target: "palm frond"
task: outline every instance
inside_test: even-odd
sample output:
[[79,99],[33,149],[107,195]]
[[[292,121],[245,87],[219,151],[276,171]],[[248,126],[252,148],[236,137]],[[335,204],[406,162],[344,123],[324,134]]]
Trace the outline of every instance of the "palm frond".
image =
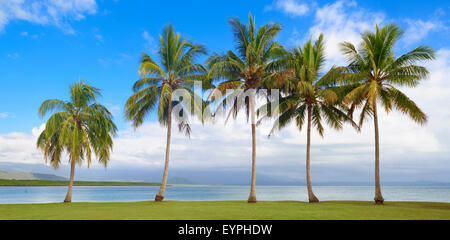
[[425,124],[427,121],[427,117],[425,113],[417,106],[415,102],[414,102],[403,93],[399,90],[394,88],[388,88],[387,92],[388,91],[390,96],[392,100],[392,102],[396,109],[403,113],[408,115],[411,119],[420,124]]

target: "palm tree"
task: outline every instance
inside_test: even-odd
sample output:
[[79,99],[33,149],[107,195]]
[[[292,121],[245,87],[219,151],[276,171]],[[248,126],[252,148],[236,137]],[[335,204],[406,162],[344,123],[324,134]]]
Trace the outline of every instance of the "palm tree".
[[354,89],[345,96],[344,101],[351,104],[352,111],[356,108],[361,107],[359,126],[361,127],[365,119],[370,116],[373,116],[375,135],[375,203],[383,204],[384,200],[381,192],[380,181],[379,158],[379,133],[377,104],[380,103],[388,114],[394,108],[407,115],[414,121],[420,124],[426,123],[427,117],[417,105],[396,87],[417,87],[421,80],[427,77],[429,73],[425,67],[416,65],[417,62],[425,60],[431,60],[435,58],[435,53],[433,49],[425,46],[420,46],[409,52],[395,58],[394,47],[401,37],[403,33],[399,26],[392,24],[380,28],[376,25],[376,32],[366,32],[361,35],[362,41],[358,49],[352,44],[348,42],[341,43],[341,51],[346,56],[349,63],[347,68],[348,72],[344,79],[349,85],[353,85]]
[[[172,122],[172,115],[174,115],[180,131],[184,131],[189,136],[191,131],[190,124],[183,118],[190,114],[196,114],[202,107],[203,101],[192,89],[195,80],[201,80],[205,74],[206,70],[202,65],[193,63],[200,54],[206,54],[206,49],[203,45],[194,43],[181,37],[179,33],[175,33],[173,25],[168,25],[164,29],[160,38],[158,55],[160,59],[160,64],[156,63],[149,55],[144,53],[140,61],[139,73],[143,77],[134,83],[133,89],[134,93],[127,101],[125,107],[125,116],[127,120],[132,121],[134,127],[137,128],[143,123],[145,117],[156,108],[159,122],[161,125],[167,127],[165,162],[164,172],[160,188],[155,198],[155,201],[163,201],[167,182],[169,162],[171,132]],[[172,99],[172,93],[177,90],[186,90],[191,100],[191,105],[185,105],[183,101]],[[177,114],[173,114],[173,109],[177,108],[182,109]],[[198,104],[198,98],[202,104]]]
[[[236,17],[229,20],[234,37],[237,53],[230,51],[223,55],[219,54],[215,54],[208,59],[208,66],[209,68],[208,79],[223,79],[223,81],[215,88],[223,94],[229,89],[234,89],[234,102],[231,104],[232,108],[231,112],[235,118],[241,108],[245,106],[247,118],[251,117],[252,145],[252,165],[251,188],[248,203],[256,203],[255,181],[256,159],[255,120],[255,97],[259,94],[260,90],[266,88],[265,83],[271,73],[275,68],[271,62],[282,50],[281,45],[273,40],[281,29],[281,26],[277,23],[272,23],[264,25],[257,30],[254,20],[249,13],[249,21],[248,25],[244,24]],[[238,104],[238,99],[247,94],[250,96],[245,97],[245,104]]]
[[285,58],[279,61],[284,61],[285,70],[273,75],[278,85],[283,91],[279,101],[278,110],[279,114],[269,136],[273,134],[276,129],[280,129],[287,126],[294,119],[299,132],[305,124],[306,117],[307,133],[306,158],[306,177],[309,202],[319,202],[319,200],[314,194],[312,189],[310,171],[311,125],[314,125],[320,136],[323,137],[324,127],[322,123],[324,119],[328,125],[335,129],[341,129],[345,121],[349,121],[353,123],[340,106],[338,93],[342,91],[336,84],[342,72],[342,68],[332,67],[327,73],[323,74],[322,70],[325,62],[323,36],[322,34],[313,44],[311,39],[305,43],[303,47],[294,48],[289,52]]
[[113,145],[113,137],[117,130],[116,126],[113,122],[111,113],[104,106],[97,103],[97,97],[100,96],[100,90],[81,81],[70,86],[70,101],[64,101],[56,99],[50,99],[43,102],[39,109],[39,115],[43,118],[48,112],[56,111],[48,120],[43,131],[38,138],[37,143],[37,147],[42,150],[46,161],[49,161],[53,168],[56,169],[60,166],[61,160],[61,155],[64,151],[68,153],[71,167],[70,176],[69,188],[64,202],[69,203],[72,197],[72,189],[74,178],[75,164],[81,164],[84,159],[87,159],[87,163],[89,168],[92,158],[93,153],[98,161],[106,167],[110,159],[110,155]]

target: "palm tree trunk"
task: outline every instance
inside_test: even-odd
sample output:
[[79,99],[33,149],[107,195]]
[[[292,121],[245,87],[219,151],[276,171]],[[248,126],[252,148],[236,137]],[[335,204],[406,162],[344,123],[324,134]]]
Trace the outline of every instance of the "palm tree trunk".
[[171,135],[172,107],[172,102],[170,98],[169,102],[168,111],[168,121],[167,136],[165,161],[165,165],[164,170],[162,182],[159,190],[155,197],[155,201],[158,202],[163,201],[167,182],[169,164],[170,144]]
[[255,176],[256,174],[256,144],[255,133],[256,129],[255,122],[255,90],[251,88],[250,97],[250,106],[252,137],[252,170],[251,183],[251,187],[250,194],[248,199],[248,203],[255,203],[257,202],[256,197],[256,190],[255,192],[256,184]]
[[374,199],[375,203],[379,204],[383,204],[384,200],[384,199],[381,192],[380,179],[379,158],[379,132],[378,123],[377,108],[376,101],[374,101],[373,104],[373,116],[374,120],[375,138],[375,195]]
[[65,198],[64,203],[70,203],[72,198],[72,190],[74,179],[75,162],[72,158],[71,163],[70,179],[69,184],[68,191]]
[[307,140],[306,162],[306,170],[307,186],[309,202],[311,203],[315,202],[319,202],[319,200],[314,194],[312,189],[310,173],[310,155],[311,135],[311,117],[312,111],[311,106],[308,106],[308,111]]

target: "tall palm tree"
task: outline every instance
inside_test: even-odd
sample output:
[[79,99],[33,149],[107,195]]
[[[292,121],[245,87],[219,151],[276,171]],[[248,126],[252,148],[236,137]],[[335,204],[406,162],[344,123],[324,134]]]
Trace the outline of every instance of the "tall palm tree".
[[372,116],[374,121],[375,141],[375,203],[383,204],[384,200],[381,191],[380,180],[379,157],[379,133],[377,104],[381,104],[386,112],[390,112],[394,108],[407,115],[414,121],[420,124],[426,123],[427,117],[417,105],[401,91],[396,87],[416,87],[422,79],[426,78],[429,73],[425,67],[416,65],[417,62],[435,59],[435,53],[433,49],[425,46],[420,46],[409,52],[398,57],[395,56],[394,48],[403,33],[399,26],[391,24],[380,28],[376,26],[376,32],[366,32],[361,35],[362,39],[358,49],[352,44],[348,42],[341,43],[341,51],[346,56],[349,63],[348,67],[348,72],[344,79],[348,84],[353,85],[354,89],[345,96],[344,101],[351,104],[351,111],[360,106],[361,108],[359,125],[361,126],[367,117]]
[[106,167],[110,159],[110,155],[113,145],[113,137],[117,130],[116,126],[112,120],[112,116],[108,109],[102,105],[97,103],[97,97],[101,95],[99,89],[80,81],[70,86],[70,101],[66,101],[55,99],[50,99],[43,102],[39,109],[39,115],[43,118],[48,112],[56,111],[48,120],[43,131],[38,138],[37,143],[37,147],[42,150],[46,161],[49,161],[53,168],[56,169],[60,166],[61,160],[61,156],[64,151],[68,153],[71,167],[70,176],[69,188],[64,202],[69,203],[72,197],[72,189],[74,178],[75,164],[81,164],[85,158],[89,168],[92,158],[93,153],[98,161]]
[[[185,118],[188,114],[197,114],[199,109],[203,109],[201,97],[196,95],[192,88],[194,81],[200,80],[204,77],[206,70],[202,65],[193,62],[200,54],[206,54],[206,48],[200,44],[195,44],[191,41],[184,39],[179,33],[175,33],[175,29],[172,25],[168,25],[164,29],[159,38],[159,45],[158,56],[160,60],[160,64],[156,63],[148,54],[143,53],[140,63],[139,72],[142,78],[135,82],[133,89],[134,93],[127,101],[125,107],[125,115],[126,119],[132,121],[135,128],[139,127],[143,122],[145,117],[156,108],[158,119],[160,124],[167,127],[167,131],[165,161],[164,171],[161,185],[154,201],[163,201],[167,182],[169,162],[171,132],[172,122],[172,115],[174,115],[180,131],[184,131],[189,137],[191,130],[190,125]],[[191,100],[191,105],[185,105],[183,101],[177,100],[172,98],[172,93],[177,90],[186,90]],[[175,108],[182,109],[178,112],[172,113]],[[201,104],[197,103],[200,98]]]
[[[234,37],[237,52],[229,51],[225,55],[215,54],[208,59],[208,65],[209,69],[208,78],[225,80],[215,88],[224,94],[227,89],[234,89],[234,102],[231,104],[232,108],[231,112],[235,118],[239,112],[244,106],[247,117],[251,119],[252,142],[252,165],[251,188],[248,203],[256,203],[255,182],[256,165],[255,112],[255,97],[259,94],[260,90],[266,88],[265,83],[269,75],[275,68],[271,63],[273,59],[277,57],[282,50],[281,45],[274,40],[282,27],[277,23],[266,24],[257,29],[254,20],[249,13],[249,21],[248,25],[241,22],[239,18],[231,18],[229,21]],[[249,95],[245,100],[245,104],[238,104],[237,100],[246,94]]]
[[342,91],[336,84],[341,76],[342,68],[333,67],[326,73],[322,72],[325,61],[323,35],[320,35],[314,44],[311,39],[305,43],[303,47],[294,48],[289,52],[285,58],[280,60],[284,62],[285,70],[273,75],[279,88],[283,90],[279,101],[278,110],[279,114],[275,123],[269,135],[273,134],[275,130],[285,127],[294,119],[299,132],[306,122],[307,128],[306,163],[306,177],[309,202],[319,202],[319,199],[314,195],[311,184],[310,163],[311,131],[311,127],[313,124],[321,137],[324,133],[324,127],[322,123],[324,119],[329,126],[335,129],[341,129],[345,121],[349,121],[355,125],[342,109],[340,105],[338,93]]

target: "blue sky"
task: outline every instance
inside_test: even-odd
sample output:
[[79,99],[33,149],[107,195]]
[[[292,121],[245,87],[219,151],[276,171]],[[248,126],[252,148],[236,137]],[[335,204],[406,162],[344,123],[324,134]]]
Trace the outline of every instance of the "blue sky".
[[[133,133],[123,118],[122,108],[131,91],[131,86],[138,78],[137,71],[139,56],[144,51],[151,54],[155,51],[158,35],[166,23],[172,23],[180,33],[196,42],[205,44],[210,52],[222,52],[233,48],[232,36],[226,19],[236,15],[246,22],[249,11],[255,16],[257,25],[273,21],[281,23],[283,30],[277,39],[287,46],[301,44],[310,36],[316,37],[322,31],[326,38],[329,64],[345,64],[337,49],[337,42],[347,40],[358,44],[358,36],[361,31],[374,29],[375,23],[384,24],[394,22],[402,26],[406,33],[397,47],[398,54],[419,45],[429,45],[438,51],[439,59],[429,67],[434,71],[435,82],[427,81],[428,93],[449,101],[449,85],[441,80],[449,68],[449,20],[450,8],[447,1],[387,1],[307,1],[299,0],[233,1],[222,2],[210,1],[169,1],[79,0],[62,1],[2,0],[0,6],[0,134],[4,148],[0,147],[0,161],[18,161],[43,162],[31,143],[26,143],[46,120],[37,117],[37,110],[42,101],[49,98],[68,99],[68,85],[83,77],[89,83],[104,90],[101,102],[113,112],[121,134],[118,141],[141,141],[146,129],[150,132],[161,131],[161,136],[155,136],[154,142],[164,136],[162,128],[158,130],[157,125],[144,127],[142,132]],[[418,128],[417,136],[422,136],[430,146],[419,154],[429,155],[448,170],[446,133],[450,133],[445,121],[448,111],[434,110],[437,103],[432,98],[422,97],[424,89],[411,91],[412,96],[417,96],[425,111],[437,115],[426,128]],[[397,125],[406,126],[405,131],[411,130],[408,119],[395,116],[388,119],[392,126],[387,126],[386,149],[387,158],[392,158],[392,164],[401,164],[394,159],[400,158],[394,147],[395,140],[404,143],[411,140],[407,135],[388,135],[398,130]],[[153,151],[144,150],[136,159],[146,165],[149,158],[155,159],[155,167],[162,159],[162,150],[158,148]],[[14,140],[26,145],[19,147],[30,149],[26,156],[7,154],[19,144],[7,141],[18,136],[25,140]],[[367,146],[367,166],[371,166],[372,150],[370,146],[372,138],[369,125],[367,135],[358,135]],[[424,143],[412,142],[401,151],[418,150]],[[198,130],[199,134],[189,144],[212,134],[203,128]],[[323,142],[323,151],[331,150],[339,141]],[[283,144],[281,137],[271,143],[270,149]],[[245,168],[236,161],[223,167],[236,168]],[[302,159],[302,152],[293,151],[291,158]],[[424,180],[435,173],[431,170],[427,173],[421,172]],[[343,133],[349,139],[354,139],[353,135],[347,132]],[[445,90],[433,94],[437,86]],[[224,133],[233,128],[222,126]],[[180,149],[187,143],[180,139]],[[438,180],[450,180],[443,175]],[[175,168],[188,166],[175,164]],[[231,151],[233,143],[227,142]],[[300,134],[299,138],[302,142],[304,137]],[[269,159],[266,165],[271,167]]]

